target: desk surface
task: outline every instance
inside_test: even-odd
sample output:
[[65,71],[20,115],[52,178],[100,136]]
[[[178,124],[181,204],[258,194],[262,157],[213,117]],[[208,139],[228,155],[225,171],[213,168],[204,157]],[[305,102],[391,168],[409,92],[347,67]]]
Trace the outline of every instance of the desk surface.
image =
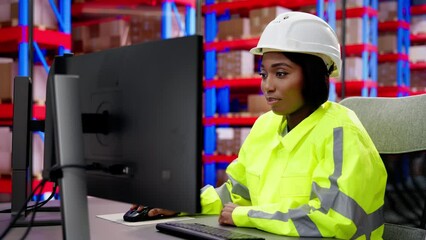
[[[129,239],[165,240],[180,239],[175,237],[163,234],[157,231],[154,224],[139,226],[127,226],[122,224],[116,223],[96,217],[98,215],[118,213],[127,211],[129,207],[129,204],[116,202],[97,198],[89,197],[88,201],[89,205],[89,212],[90,234],[92,240],[100,239],[105,240],[114,240],[118,239],[122,240]],[[227,228],[242,232],[264,237],[266,239],[294,240],[295,238],[279,236],[252,229],[229,227],[223,227],[218,224],[217,220],[217,216],[202,216],[192,220],[188,220],[184,222],[196,222],[218,227]],[[62,226],[49,226],[47,227],[33,227],[31,231],[26,239],[62,239]],[[5,239],[20,239],[27,228],[13,228]],[[9,223],[11,217],[10,213],[6,214],[2,213],[0,216],[0,230],[2,233]],[[0,210],[6,209],[10,208],[10,204],[4,203],[0,205]],[[43,216],[52,216],[52,213],[40,213],[36,213],[38,217],[43,218]],[[53,213],[53,214],[57,214],[58,219],[60,217],[60,213]]]

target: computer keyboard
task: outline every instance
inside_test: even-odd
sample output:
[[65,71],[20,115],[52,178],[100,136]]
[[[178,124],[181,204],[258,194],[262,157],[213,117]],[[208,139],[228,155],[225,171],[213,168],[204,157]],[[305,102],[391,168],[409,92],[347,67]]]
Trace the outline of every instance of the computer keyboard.
[[219,240],[247,239],[254,240],[259,240],[264,238],[259,237],[230,230],[219,228],[197,223],[166,222],[168,223],[160,223],[155,226],[159,231],[167,234],[176,236],[181,237],[187,239],[196,239]]

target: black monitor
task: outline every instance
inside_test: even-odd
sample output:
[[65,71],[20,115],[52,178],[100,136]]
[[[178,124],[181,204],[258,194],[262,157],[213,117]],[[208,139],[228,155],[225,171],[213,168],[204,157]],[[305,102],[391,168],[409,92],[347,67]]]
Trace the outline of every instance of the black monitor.
[[55,125],[51,118],[59,112],[52,110],[52,95],[49,83],[56,73],[77,76],[80,107],[82,116],[83,146],[85,163],[96,169],[86,171],[88,195],[129,203],[136,203],[191,213],[201,212],[200,199],[202,155],[202,64],[203,54],[202,36],[191,36],[145,43],[77,56],[58,57],[49,77],[46,104],[46,123],[44,177],[50,178],[49,171],[56,162],[53,152],[57,143],[53,129]]

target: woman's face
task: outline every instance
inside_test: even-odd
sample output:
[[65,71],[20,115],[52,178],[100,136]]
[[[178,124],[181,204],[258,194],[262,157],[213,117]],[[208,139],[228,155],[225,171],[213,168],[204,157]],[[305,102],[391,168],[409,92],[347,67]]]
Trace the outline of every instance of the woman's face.
[[262,78],[261,87],[263,93],[269,105],[271,106],[272,110],[275,114],[289,116],[301,109],[306,104],[302,95],[303,77],[302,68],[288,59],[283,53],[277,52],[269,52],[263,54],[263,56],[260,74]]

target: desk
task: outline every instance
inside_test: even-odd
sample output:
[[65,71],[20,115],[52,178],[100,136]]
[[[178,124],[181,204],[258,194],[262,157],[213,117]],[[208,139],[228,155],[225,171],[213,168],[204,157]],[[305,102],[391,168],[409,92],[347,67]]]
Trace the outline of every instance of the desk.
[[[90,235],[92,240],[121,240],[132,239],[161,240],[166,240],[181,239],[168,235],[166,235],[157,231],[154,224],[132,227],[112,222],[96,217],[98,215],[118,213],[127,211],[130,205],[126,203],[122,203],[91,197],[88,197],[89,211]],[[282,240],[293,240],[298,238],[287,237],[279,236],[252,229],[229,227],[223,227],[218,224],[217,220],[217,216],[200,216],[192,220],[188,220],[184,222],[196,222],[218,227],[235,229],[241,232],[261,236],[269,240],[279,239]],[[47,227],[33,227],[31,231],[26,239],[31,240],[50,239],[48,240],[62,239],[62,226],[49,226]],[[20,239],[27,228],[13,228],[9,233],[5,240],[13,240]],[[6,214],[0,214],[0,231],[3,232],[5,228],[6,228],[11,217],[10,213]],[[0,210],[11,208],[9,203],[4,203],[0,205]],[[37,216],[43,217],[44,215],[53,214],[51,213],[37,213]],[[59,213],[52,213],[57,214],[59,218]]]

